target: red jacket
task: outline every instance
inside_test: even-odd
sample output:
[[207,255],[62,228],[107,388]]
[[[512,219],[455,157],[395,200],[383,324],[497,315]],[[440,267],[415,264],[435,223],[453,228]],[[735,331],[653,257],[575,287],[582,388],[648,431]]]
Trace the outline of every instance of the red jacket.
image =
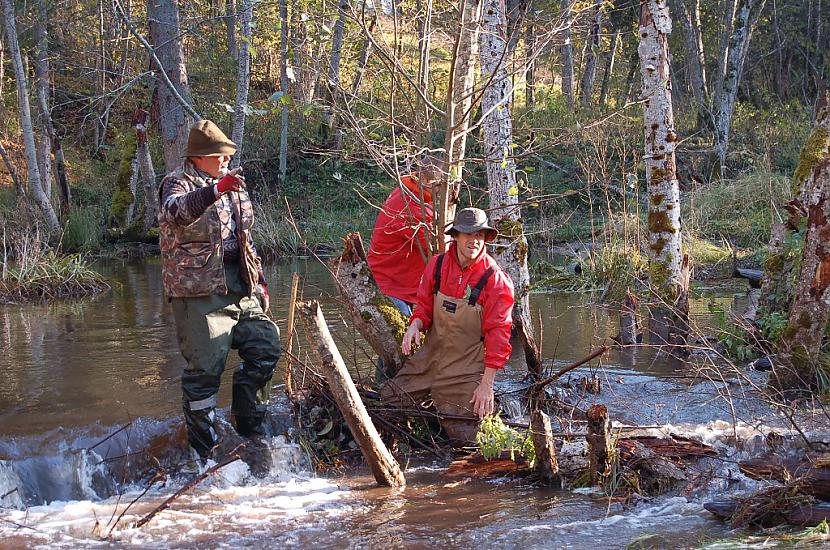
[[[426,265],[421,252],[428,253],[427,235],[433,218],[431,193],[424,191],[424,200],[431,205],[423,208],[418,201],[398,187],[390,195],[384,203],[376,221],[367,258],[374,277],[383,294],[411,303],[415,303],[419,281]],[[413,176],[403,176],[400,182],[416,197],[420,197],[419,185]],[[421,245],[420,249],[417,243],[419,239]]]
[[[512,311],[514,304],[514,292],[512,282],[508,276],[485,251],[477,258],[473,264],[462,270],[457,258],[455,241],[450,246],[443,261],[440,282],[440,291],[449,297],[464,298],[489,268],[493,267],[495,271],[488,280],[480,295],[478,302],[483,307],[482,328],[485,351],[485,367],[499,369],[503,368],[509,357],[512,350],[510,339],[512,323]],[[418,291],[416,306],[410,322],[417,318],[422,320],[424,331],[428,330],[432,322],[434,299],[434,275],[438,255],[431,258],[424,271]]]

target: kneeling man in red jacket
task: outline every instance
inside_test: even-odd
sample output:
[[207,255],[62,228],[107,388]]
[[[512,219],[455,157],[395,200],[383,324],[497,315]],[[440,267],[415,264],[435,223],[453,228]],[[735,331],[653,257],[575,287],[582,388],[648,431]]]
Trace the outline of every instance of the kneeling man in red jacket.
[[[497,372],[503,368],[511,353],[510,337],[514,299],[512,282],[488,254],[485,245],[496,237],[497,231],[489,225],[485,212],[476,208],[467,208],[458,212],[453,224],[447,232],[454,239],[447,252],[431,258],[424,271],[417,294],[416,306],[402,344],[402,351],[408,356],[421,341],[421,331],[426,332],[423,345],[384,388],[382,394],[386,403],[413,408],[430,396],[436,409],[442,414],[484,417],[494,411],[493,383]],[[444,419],[442,425],[452,440],[461,443],[472,441],[478,428],[476,421]]]

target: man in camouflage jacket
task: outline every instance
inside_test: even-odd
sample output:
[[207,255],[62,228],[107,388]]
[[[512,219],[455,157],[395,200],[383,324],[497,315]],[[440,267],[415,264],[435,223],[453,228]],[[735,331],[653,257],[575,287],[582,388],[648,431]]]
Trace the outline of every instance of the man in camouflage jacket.
[[189,444],[204,465],[218,441],[215,425],[215,409],[220,380],[230,349],[236,349],[243,362],[234,373],[231,411],[237,432],[246,437],[261,436],[270,381],[281,352],[278,328],[265,313],[270,305],[260,261],[252,242],[253,208],[241,177],[226,173],[229,161],[237,148],[213,122],[202,119],[191,128],[183,165],[165,177],[161,185],[159,217],[164,289],[172,304],[180,349],[187,363],[182,379],[183,405]]

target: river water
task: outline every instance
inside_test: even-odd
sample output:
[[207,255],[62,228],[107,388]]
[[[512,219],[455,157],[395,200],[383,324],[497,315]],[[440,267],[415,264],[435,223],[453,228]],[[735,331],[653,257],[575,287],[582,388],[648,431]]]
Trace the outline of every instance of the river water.
[[[706,380],[706,368],[677,365],[650,348],[609,352],[598,366],[575,370],[570,379],[574,396],[580,378],[594,373],[602,381],[602,395],[582,395],[583,405],[595,400],[606,402],[617,422],[654,426],[656,431],[691,435],[717,446],[726,460],[702,465],[717,473],[705,487],[623,505],[584,491],[552,491],[522,479],[470,480],[444,477],[445,464],[422,460],[406,465],[407,489],[400,491],[377,488],[366,472],[350,472],[348,476],[315,476],[302,450],[281,435],[270,439],[268,475],[254,477],[244,462],[231,463],[209,481],[181,497],[140,529],[132,526],[184,483],[174,476],[150,483],[156,471],[172,468],[182,459],[179,376],[184,363],[178,352],[169,304],[163,299],[158,258],[151,257],[139,262],[115,262],[98,266],[114,283],[113,290],[89,300],[31,306],[0,306],[0,547],[101,547],[180,548],[278,546],[332,548],[354,547],[551,548],[695,547],[732,533],[703,510],[702,502],[715,495],[754,487],[732,464],[758,443],[762,427],[781,423],[751,388],[762,380],[752,376]],[[544,358],[555,358],[555,369],[584,356],[616,331],[615,314],[578,295],[534,294],[531,301],[544,329],[540,334]],[[267,268],[273,315],[284,332],[291,273],[300,272],[302,298],[319,300],[344,357],[356,375],[371,373],[372,359],[342,316],[326,271],[315,260],[300,260]],[[693,320],[710,326],[709,302],[729,310],[739,287],[693,302]],[[289,408],[280,394],[278,375],[274,397],[273,433],[283,433],[289,422]],[[220,396],[220,408],[230,404],[230,372],[239,359],[231,356]],[[220,413],[220,428],[232,442],[225,412]],[[304,356],[306,346],[300,333],[298,355]],[[521,377],[508,368],[504,376]]]

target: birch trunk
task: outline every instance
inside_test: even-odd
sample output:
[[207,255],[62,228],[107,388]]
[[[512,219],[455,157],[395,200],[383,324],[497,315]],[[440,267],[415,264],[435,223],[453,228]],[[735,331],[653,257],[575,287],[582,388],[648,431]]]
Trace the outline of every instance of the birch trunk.
[[51,151],[51,123],[49,103],[49,78],[47,19],[46,10],[42,0],[38,0],[37,5],[38,15],[35,28],[37,47],[35,62],[35,92],[38,117],[38,132],[37,137],[39,169],[44,193],[51,201],[53,177]]
[[561,0],[562,21],[564,40],[560,53],[562,60],[562,82],[561,84],[562,92],[566,99],[569,112],[574,112],[574,57],[572,39],[572,0]]
[[445,148],[447,156],[447,178],[442,180],[436,187],[435,199],[436,215],[434,219],[436,239],[433,250],[444,251],[444,231],[448,224],[454,217],[459,183],[462,176],[466,147],[466,140],[470,124],[473,90],[475,79],[475,60],[478,55],[478,37],[482,6],[482,0],[459,0],[459,10],[460,16],[449,77],[452,84],[448,91],[446,119]]
[[805,186],[807,225],[800,271],[789,314],[788,325],[781,337],[781,363],[774,370],[771,380],[778,389],[814,388],[822,386],[817,377],[820,366],[820,350],[827,330],[828,312],[830,305],[830,205],[830,156],[826,156],[815,168]]
[[649,198],[648,224],[649,240],[649,276],[651,287],[660,300],[650,323],[653,343],[664,344],[673,342],[670,332],[684,334],[683,328],[660,320],[683,317],[687,312],[680,311],[670,312],[670,308],[682,307],[687,291],[687,281],[682,269],[682,243],[680,213],[679,183],[676,176],[675,150],[677,137],[674,126],[668,53],[668,38],[672,25],[667,5],[661,0],[645,0],[641,5],[639,35],[640,39],[639,50],[645,107],[644,115],[645,137],[645,159]]
[[580,88],[581,103],[583,108],[589,107],[591,102],[596,72],[597,58],[601,45],[601,35],[602,25],[603,5],[601,0],[597,0],[594,4],[592,10],[592,18],[586,46],[586,55],[584,68]]
[[[178,8],[176,0],[147,0],[148,21],[151,41],[154,47],[154,51],[165,73],[176,92],[188,104],[192,103],[181,37]],[[193,123],[193,119],[161,77],[156,77],[156,94],[160,116],[160,126],[165,164],[168,173],[181,164],[181,155],[185,151],[190,127]]]
[[420,95],[429,98],[430,71],[433,0],[418,1],[418,46],[419,52],[418,75],[418,86],[421,92],[417,97],[416,128],[416,144],[419,150],[423,150],[425,138],[428,144],[431,130],[429,107]]
[[236,36],[236,26],[237,22],[236,9],[236,0],[226,0],[225,5],[225,15],[224,19],[226,27],[226,36],[228,49],[228,53],[231,59],[238,59],[238,46]]
[[619,46],[620,36],[620,32],[618,29],[614,34],[611,43],[611,48],[609,52],[607,52],[608,60],[605,69],[602,82],[599,100],[599,105],[603,107],[606,103],[611,78],[613,74],[616,58],[616,53]]
[[145,236],[157,221],[158,201],[158,190],[156,184],[156,176],[151,157],[147,140],[147,124],[148,112],[143,110],[137,110],[134,114],[132,122],[136,133],[136,158],[143,183],[145,206],[143,218],[143,231]]
[[532,337],[533,327],[529,309],[529,273],[527,263],[528,244],[523,229],[513,150],[513,137],[511,111],[512,86],[507,69],[506,17],[503,11],[503,0],[484,0],[480,49],[481,80],[489,83],[482,93],[484,148],[491,210],[490,215],[499,234],[494,244],[494,259],[509,274],[514,286],[516,300],[513,314],[515,319],[521,319],[522,324]]
[[727,67],[731,36],[732,35],[738,0],[724,0],[724,8],[723,12],[724,18],[719,39],[719,45],[716,72],[712,90],[712,101],[714,106],[720,105],[724,81]]
[[683,35],[686,45],[686,57],[689,74],[690,83],[698,115],[698,127],[711,127],[712,123],[709,104],[709,96],[706,75],[706,63],[700,27],[700,4],[698,0],[675,0],[676,12],[677,11],[683,27]]
[[13,63],[18,96],[20,121],[22,128],[26,156],[28,187],[28,191],[37,206],[42,212],[50,235],[56,235],[60,230],[60,224],[48,197],[44,194],[38,165],[34,131],[29,100],[28,82],[19,45],[15,21],[15,14],[12,0],[2,0],[6,36]]
[[526,81],[525,94],[525,102],[527,107],[532,110],[535,106],[535,58],[536,54],[535,33],[536,31],[533,19],[528,19],[525,30],[525,53],[526,57],[525,68]]
[[764,7],[766,0],[741,0],[740,6],[736,14],[736,25],[730,40],[726,71],[724,76],[723,85],[718,97],[719,101],[714,105],[716,122],[715,151],[718,157],[721,177],[725,174],[726,158],[731,122],[743,68],[751,38],[752,32]]
[[[287,0],[280,0],[280,87],[283,93],[288,93],[289,89],[287,68],[288,70],[288,32],[289,24],[287,6]],[[285,184],[287,172],[288,132],[289,121],[288,112],[288,105],[283,102],[281,109],[281,124],[279,158],[279,181],[281,185]]]
[[231,162],[231,170],[240,166],[243,153],[243,145],[248,96],[250,81],[250,67],[253,48],[252,34],[253,5],[255,0],[242,0],[242,6],[239,17],[240,21],[240,39],[242,43],[238,51],[237,92],[234,113],[234,123],[231,140],[236,144],[238,148]]
[[349,7],[349,0],[338,0],[338,17],[335,23],[332,40],[332,44],[327,75],[326,89],[327,101],[328,105],[323,120],[327,135],[331,135],[335,124],[335,107],[340,85],[340,66],[342,55],[345,26],[345,22]]
[[[292,36],[291,40],[294,57],[294,71],[296,80],[294,97],[302,104],[308,104],[313,100],[317,72],[316,67],[313,63],[314,58],[306,27],[307,23],[306,14],[302,13],[299,0],[293,0],[291,14],[292,24]],[[301,120],[304,115],[300,114]]]

